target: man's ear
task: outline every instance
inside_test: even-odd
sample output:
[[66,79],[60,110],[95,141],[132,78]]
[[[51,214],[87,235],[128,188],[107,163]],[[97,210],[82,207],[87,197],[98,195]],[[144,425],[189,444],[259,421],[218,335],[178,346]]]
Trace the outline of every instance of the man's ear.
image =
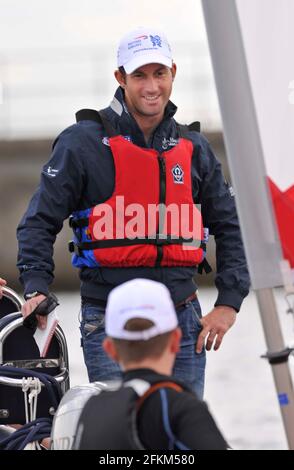
[[124,88],[126,83],[126,79],[124,75],[120,72],[121,71],[117,69],[116,71],[115,69],[114,75],[117,81],[122,88]]
[[171,352],[176,354],[180,349],[180,344],[182,336],[182,333],[180,328],[178,326],[171,334],[171,342],[170,344],[171,348]]
[[171,69],[172,77],[172,79],[173,81],[176,75],[177,67],[175,63],[173,63]]
[[109,357],[116,362],[118,362],[118,355],[116,350],[115,345],[111,338],[107,337],[106,337],[102,343],[103,347],[104,350]]

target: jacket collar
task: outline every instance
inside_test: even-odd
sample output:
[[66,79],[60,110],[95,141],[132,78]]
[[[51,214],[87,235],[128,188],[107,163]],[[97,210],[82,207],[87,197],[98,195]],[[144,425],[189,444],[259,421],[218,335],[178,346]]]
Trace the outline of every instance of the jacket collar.
[[[143,134],[136,121],[128,110],[124,98],[124,90],[119,86],[110,105],[105,111],[113,127],[119,130],[122,135],[130,137],[134,143],[142,147],[146,147],[146,145]],[[155,131],[155,134],[160,133],[161,128],[169,126],[171,120],[177,111],[177,108],[170,100],[165,109],[164,115],[163,119]]]

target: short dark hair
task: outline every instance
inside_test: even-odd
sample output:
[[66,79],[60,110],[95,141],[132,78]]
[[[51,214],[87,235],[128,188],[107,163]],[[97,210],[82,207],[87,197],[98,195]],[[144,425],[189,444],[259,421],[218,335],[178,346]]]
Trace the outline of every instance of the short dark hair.
[[118,69],[120,73],[124,76],[126,76],[126,72],[123,66],[120,66]]
[[[112,338],[118,353],[123,362],[139,361],[148,358],[153,358],[155,359],[160,357],[164,351],[168,343],[171,333],[172,332],[167,332],[149,339],[145,341],[141,340],[135,341]],[[126,322],[125,329],[128,331],[143,331],[155,326],[153,322],[149,320],[140,318],[132,318]]]

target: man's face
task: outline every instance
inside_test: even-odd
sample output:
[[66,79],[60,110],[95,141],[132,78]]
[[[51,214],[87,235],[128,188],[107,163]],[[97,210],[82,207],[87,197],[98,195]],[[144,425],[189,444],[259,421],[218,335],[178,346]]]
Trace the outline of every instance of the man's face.
[[125,93],[125,98],[128,109],[134,117],[162,117],[167,103],[171,94],[174,75],[175,77],[176,67],[174,63],[171,69],[166,66],[159,64],[148,64],[137,69],[132,73],[124,77],[123,86]]

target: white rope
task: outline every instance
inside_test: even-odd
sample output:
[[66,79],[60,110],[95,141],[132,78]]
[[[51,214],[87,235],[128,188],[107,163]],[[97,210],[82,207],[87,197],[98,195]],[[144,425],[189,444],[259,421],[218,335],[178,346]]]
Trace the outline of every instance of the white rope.
[[[24,394],[26,423],[28,423],[35,420],[37,416],[38,395],[40,394],[42,388],[40,380],[37,378],[28,377],[28,378],[22,377],[22,390]],[[26,446],[25,450],[42,450],[38,442],[39,441],[35,441],[30,443]],[[28,394],[29,389],[30,393]]]
[[37,409],[38,395],[40,394],[41,390],[41,383],[39,379],[35,377],[32,381],[31,386],[31,390],[29,394],[30,413],[30,417],[31,421],[35,421],[37,414]]
[[31,377],[25,378],[27,377],[23,377],[22,380],[22,390],[24,394],[24,398],[25,412],[26,423],[29,423],[30,421],[29,411],[28,406],[28,391],[31,387],[31,385],[33,378]]
[[[38,397],[42,389],[40,380],[38,378],[28,377],[22,377],[22,390],[24,394],[25,413],[26,423],[28,423],[35,420],[37,415],[37,411]],[[29,393],[28,395],[28,391],[30,391]]]

